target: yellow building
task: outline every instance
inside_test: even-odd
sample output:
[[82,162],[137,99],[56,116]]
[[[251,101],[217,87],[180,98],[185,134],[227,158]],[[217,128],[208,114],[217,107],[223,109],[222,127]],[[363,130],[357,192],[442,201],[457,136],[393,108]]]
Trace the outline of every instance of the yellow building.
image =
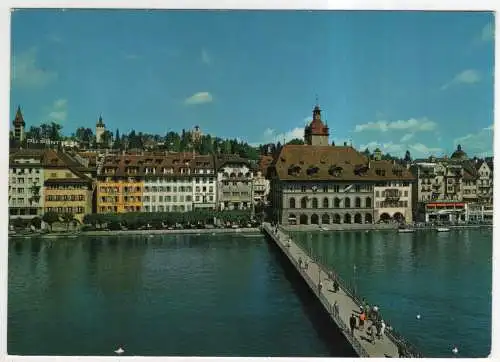
[[64,155],[60,154],[53,150],[47,150],[45,153],[43,169],[44,167],[44,212],[52,211],[62,215],[67,213],[72,214],[77,221],[82,222],[84,215],[92,213],[93,187],[93,181],[87,176],[69,165]]
[[97,187],[97,213],[111,213],[140,212],[143,206],[144,176],[141,157],[134,155],[118,155],[114,156],[108,156],[104,161],[101,171],[98,176]]

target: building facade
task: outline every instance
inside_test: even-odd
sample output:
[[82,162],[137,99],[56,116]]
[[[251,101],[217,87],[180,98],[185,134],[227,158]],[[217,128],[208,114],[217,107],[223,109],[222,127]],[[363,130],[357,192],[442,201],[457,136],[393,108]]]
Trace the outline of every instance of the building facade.
[[193,205],[193,209],[206,209],[217,210],[217,175],[215,171],[215,161],[213,157],[209,155],[204,156],[197,156],[191,161],[192,181],[193,197],[192,195]]
[[260,204],[264,205],[268,203],[268,198],[270,190],[270,181],[263,175],[262,171],[258,170],[255,175],[253,181],[253,200],[254,204]]
[[145,159],[145,181],[143,211],[148,212],[183,212],[192,210],[193,190],[191,174],[191,170],[189,166],[190,158],[189,154],[177,154],[170,157],[165,157],[156,156],[155,158],[148,156]]
[[217,187],[218,193],[217,202],[219,210],[241,210],[250,209],[253,204],[253,180],[254,172],[251,165],[248,160],[237,157],[222,157],[216,159],[217,179]]
[[470,160],[459,145],[451,157],[431,158],[424,160],[416,160],[411,168],[417,179],[412,192],[415,216],[418,221],[433,222],[464,222],[469,220],[468,208],[478,202],[478,175],[477,166]]
[[478,202],[482,204],[491,205],[493,204],[493,162],[489,163],[485,161],[480,161],[477,165],[477,172],[476,189]]
[[9,157],[9,183],[8,188],[9,218],[31,218],[43,215],[44,201],[44,171],[43,166],[45,150],[11,150]]
[[84,175],[63,166],[59,168],[50,167],[45,170],[44,192],[45,196],[44,211],[47,212],[51,211],[61,215],[66,214],[70,214],[77,220],[82,223],[85,215],[92,213],[93,181]]
[[106,156],[101,169],[97,176],[97,200],[96,204],[98,213],[113,213],[138,212],[142,211],[144,187],[144,177],[143,166],[140,160],[139,156],[125,155]]

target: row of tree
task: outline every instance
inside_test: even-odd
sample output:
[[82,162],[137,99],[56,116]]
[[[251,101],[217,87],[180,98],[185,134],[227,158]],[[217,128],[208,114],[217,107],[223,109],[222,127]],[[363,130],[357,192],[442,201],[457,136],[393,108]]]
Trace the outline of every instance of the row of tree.
[[[60,141],[64,139],[75,140],[85,147],[90,148],[99,147],[119,150],[144,149],[178,152],[195,152],[202,155],[211,154],[236,154],[241,157],[256,160],[262,155],[276,156],[281,150],[283,146],[280,142],[264,144],[254,147],[245,142],[234,139],[224,139],[207,135],[195,138],[193,132],[182,130],[180,134],[176,132],[170,131],[164,136],[139,132],[133,130],[127,134],[121,134],[118,128],[114,134],[106,130],[98,141],[91,128],[80,127],[69,137],[63,137],[61,125],[54,122],[42,124],[38,126],[31,126],[26,133],[26,138],[38,141],[42,139],[49,139],[53,141]],[[411,161],[410,151],[407,151],[403,159],[387,154],[382,155],[382,159],[388,160]],[[303,139],[295,138],[285,144],[300,145],[304,144]],[[373,153],[366,149],[362,152],[369,157],[373,157]],[[15,141],[11,139],[11,146],[16,148]],[[26,144],[20,146],[26,147]]]
[[154,229],[161,229],[167,227],[174,227],[179,224],[185,227],[192,227],[210,225],[214,225],[214,223],[224,224],[231,223],[231,224],[246,225],[253,222],[250,211],[242,210],[223,211],[203,210],[195,210],[187,212],[162,212],[148,213],[144,212],[116,214],[89,214],[84,217],[84,223],[95,229],[107,228],[113,230],[119,230],[123,228],[132,229],[137,229],[147,227]]

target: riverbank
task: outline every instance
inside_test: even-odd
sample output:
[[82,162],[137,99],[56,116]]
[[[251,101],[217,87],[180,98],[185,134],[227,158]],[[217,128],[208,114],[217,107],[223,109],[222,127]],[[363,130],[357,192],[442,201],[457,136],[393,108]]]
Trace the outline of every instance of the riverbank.
[[260,228],[226,228],[224,229],[218,228],[212,229],[176,229],[170,230],[166,229],[152,230],[121,230],[111,231],[105,230],[68,232],[40,233],[18,234],[9,234],[9,239],[20,239],[41,238],[45,239],[60,238],[75,238],[79,236],[110,236],[133,235],[149,235],[172,234],[222,234],[239,233],[246,234],[253,233],[251,234],[260,233]]
[[[399,229],[399,224],[334,224],[318,225],[314,225],[286,225],[280,226],[282,229],[291,232],[309,232],[313,231],[315,232],[320,231],[324,232],[333,231],[382,231],[393,230],[395,231]],[[468,224],[466,225],[451,225],[441,226],[451,229],[468,229],[493,228],[493,224]],[[432,226],[408,226],[408,228],[417,231],[435,231],[439,226]]]
[[287,225],[279,226],[284,230],[292,232],[321,231],[355,231],[396,230],[399,226],[396,224],[329,224],[325,225]]

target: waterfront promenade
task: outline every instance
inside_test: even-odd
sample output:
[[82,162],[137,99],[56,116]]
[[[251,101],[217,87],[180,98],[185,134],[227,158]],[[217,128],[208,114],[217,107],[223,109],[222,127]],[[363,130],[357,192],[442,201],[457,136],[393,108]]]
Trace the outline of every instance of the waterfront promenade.
[[[340,289],[336,292],[333,291],[332,283],[327,270],[317,263],[301,248],[290,238],[278,228],[277,233],[269,223],[263,223],[263,229],[274,241],[289,259],[327,311],[356,352],[361,357],[399,357],[398,344],[403,348],[406,357],[421,357],[415,352],[410,352],[410,347],[402,341],[396,344],[396,339],[387,330],[384,336],[380,340],[375,336],[372,343],[370,336],[367,332],[369,328],[370,322],[365,323],[364,331],[356,328],[352,336],[349,326],[349,319],[353,312],[357,318],[360,307],[360,303],[343,284],[338,278]],[[318,288],[320,282],[323,288]],[[335,302],[338,308],[334,308]],[[372,333],[376,333],[374,327]],[[300,265],[299,258],[302,262]],[[307,263],[307,267],[303,266]]]

